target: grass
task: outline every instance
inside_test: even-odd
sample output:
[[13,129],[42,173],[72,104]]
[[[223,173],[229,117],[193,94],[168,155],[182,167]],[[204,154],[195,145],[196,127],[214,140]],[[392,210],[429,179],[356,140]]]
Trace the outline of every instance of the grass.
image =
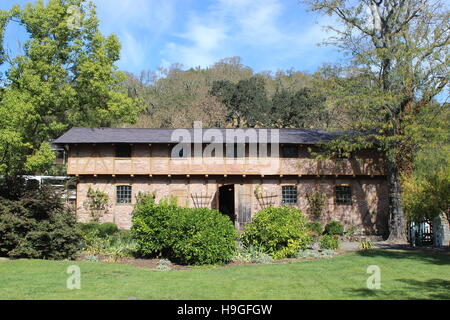
[[[341,256],[328,260],[301,261],[287,264],[259,265],[228,267],[200,268],[183,271],[160,272],[125,265],[84,262],[83,263],[28,260],[4,261],[0,262],[0,299],[128,299],[132,297],[139,299],[184,299],[188,300],[203,299],[209,300],[220,299],[268,299],[272,300],[293,299],[450,299],[450,255],[403,251],[370,250]],[[74,264],[81,268],[81,290],[70,290],[66,289],[67,267]],[[369,265],[378,265],[381,269],[381,290],[367,290],[366,281],[369,276],[366,272]]]

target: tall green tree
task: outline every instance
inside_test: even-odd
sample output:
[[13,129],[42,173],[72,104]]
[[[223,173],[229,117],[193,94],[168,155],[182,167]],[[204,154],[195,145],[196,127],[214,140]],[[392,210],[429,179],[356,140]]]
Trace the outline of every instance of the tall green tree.
[[346,71],[346,80],[334,78],[330,85],[334,91],[335,98],[340,98],[343,105],[358,112],[360,116],[354,127],[365,132],[355,143],[346,145],[366,147],[374,142],[386,156],[386,166],[389,184],[390,222],[390,230],[389,241],[404,241],[406,237],[405,217],[401,197],[402,190],[400,180],[402,169],[405,165],[404,159],[410,160],[411,146],[405,133],[405,118],[414,116],[420,109],[430,105],[435,105],[434,100],[441,92],[448,92],[449,70],[449,59],[450,19],[449,10],[441,0],[364,0],[360,1],[334,0],[308,0],[311,9],[331,15],[337,18],[342,27],[329,27],[335,34],[328,42],[337,46],[351,57],[352,69]]
[[407,125],[406,134],[411,137],[411,142],[417,151],[415,153],[410,172],[404,172],[402,178],[403,194],[402,198],[405,206],[406,217],[411,221],[416,221],[431,220],[437,216],[445,214],[450,222],[450,109],[450,104],[445,104],[439,108],[434,108],[433,113],[428,110],[423,110],[414,123]]
[[212,85],[210,92],[212,95],[217,97],[227,108],[227,120],[238,128],[247,126],[248,127],[254,127],[265,123],[268,116],[270,105],[270,100],[268,99],[265,87],[265,81],[261,77],[255,76],[248,79],[241,80],[236,84],[226,80],[219,81],[215,81]]
[[314,90],[308,88],[304,88],[295,92],[284,89],[277,92],[271,99],[271,109],[270,116],[268,120],[268,125],[277,128],[309,128],[307,127],[317,128],[323,123],[327,114],[324,103],[326,98],[324,97]]
[[121,47],[116,35],[105,36],[101,34],[94,4],[85,0],[39,0],[34,4],[29,3],[22,8],[16,4],[11,10],[0,12],[0,36],[9,23],[17,23],[25,29],[29,38],[23,45],[23,52],[15,57],[7,57],[4,53],[0,61],[9,63],[3,90],[0,97],[0,174],[14,174],[44,170],[52,161],[52,154],[47,143],[72,126],[108,126],[120,122],[133,122],[142,108],[140,101],[129,97],[122,85],[126,78],[124,74],[118,71],[115,63],[119,60]]

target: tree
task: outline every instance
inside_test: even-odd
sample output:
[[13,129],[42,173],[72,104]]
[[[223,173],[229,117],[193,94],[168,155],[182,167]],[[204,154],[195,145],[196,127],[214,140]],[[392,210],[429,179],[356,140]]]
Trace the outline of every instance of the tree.
[[258,125],[264,124],[267,120],[270,103],[266,93],[264,80],[260,77],[255,76],[248,79],[241,80],[236,84],[226,80],[219,81],[215,81],[212,85],[210,92],[212,95],[217,97],[227,108],[227,121],[239,128],[246,126],[249,127],[254,127]]
[[450,18],[448,9],[439,0],[368,0],[358,1],[312,0],[307,2],[312,10],[323,12],[336,17],[344,28],[329,27],[336,34],[328,41],[350,54],[352,68],[346,70],[346,80],[332,76],[330,84],[335,94],[347,108],[358,111],[361,119],[353,126],[366,134],[357,137],[352,149],[357,145],[362,147],[377,146],[385,155],[389,186],[390,220],[390,230],[389,241],[404,241],[406,237],[406,229],[401,194],[400,176],[402,171],[411,161],[412,150],[405,132],[405,118],[414,116],[423,108],[430,105],[437,105],[434,100],[443,90],[448,89],[449,61]]
[[284,89],[278,92],[273,96],[271,101],[270,124],[271,127],[282,128],[306,128],[308,127],[317,128],[321,125],[326,114],[325,105],[324,107],[325,98],[319,94],[314,90],[308,88],[304,88],[296,92],[292,92]]
[[415,221],[432,220],[436,217],[442,214],[446,215],[448,220],[450,220],[450,132],[447,127],[450,122],[450,105],[445,105],[433,112],[423,112],[416,124],[408,126],[406,131],[414,140],[414,145],[417,146],[417,153],[412,164],[412,170],[403,174],[402,179],[402,183],[404,190],[402,198],[405,206],[406,215],[409,221]]
[[[313,80],[316,76],[292,70],[280,70],[275,73],[268,71],[255,74],[252,69],[242,64],[241,57],[224,58],[210,67],[202,68],[198,67],[184,70],[182,65],[176,63],[168,68],[159,67],[156,71],[143,71],[138,75],[128,74],[128,78],[123,87],[131,96],[140,98],[144,101],[146,108],[140,115],[138,121],[134,124],[119,124],[123,127],[145,128],[152,127],[177,128],[182,127],[192,127],[194,121],[202,121],[205,127],[231,127],[236,126],[236,115],[232,115],[233,111],[220,99],[210,90],[221,81],[231,86],[233,91],[240,81],[255,82],[251,77],[256,77],[264,89],[259,91],[264,95],[265,90],[267,109],[271,106],[271,99],[278,93],[285,91],[293,95],[298,91],[302,92],[313,100],[319,95],[313,86],[318,83]],[[305,125],[309,127],[329,127],[337,123],[335,114],[330,113],[320,102],[314,110],[309,110]],[[274,126],[273,120],[268,116],[267,111],[258,117],[257,125]],[[249,100],[254,98],[254,90],[247,90],[242,87]],[[243,120],[242,126],[249,126]],[[276,125],[282,125],[282,121],[278,121]],[[312,90],[310,92],[305,90],[307,88]],[[254,111],[259,112],[258,107]]]
[[11,10],[0,12],[0,36],[10,22],[18,23],[28,32],[29,40],[24,43],[22,54],[12,58],[3,54],[0,62],[8,62],[9,66],[0,99],[0,174],[8,175],[30,173],[51,163],[52,157],[47,142],[57,137],[72,126],[108,126],[120,122],[133,122],[142,108],[140,101],[129,97],[122,84],[126,78],[114,65],[120,58],[120,43],[115,35],[104,37],[99,30],[99,22],[96,16],[95,6],[85,0],[53,0],[45,1],[39,0],[33,5],[29,2],[23,9],[16,4]]
[[[441,149],[429,148],[424,149],[419,155],[416,160],[414,174],[404,177],[403,184],[404,188],[403,199],[407,216],[410,221],[419,221],[430,220],[444,213],[450,222],[450,148],[448,144]],[[426,167],[431,164],[435,168],[431,171]]]
[[146,106],[137,123],[132,127],[159,127],[170,128],[191,127],[195,121],[202,121],[205,127],[223,126],[225,119],[225,106],[214,97],[209,94],[209,82],[204,70],[193,69],[185,71],[181,70],[179,65],[175,65],[167,69],[159,69],[158,73],[149,71],[142,72],[138,79],[135,75],[129,75],[129,79],[125,85],[127,89],[137,96],[142,98]]

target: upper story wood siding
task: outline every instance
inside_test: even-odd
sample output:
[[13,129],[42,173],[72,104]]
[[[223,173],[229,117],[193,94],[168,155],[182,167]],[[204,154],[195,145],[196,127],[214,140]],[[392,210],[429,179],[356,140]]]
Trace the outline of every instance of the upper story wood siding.
[[299,158],[281,158],[281,154],[267,157],[249,157],[248,153],[244,158],[218,158],[214,157],[173,159],[171,155],[172,145],[166,144],[132,144],[131,157],[123,158],[116,157],[116,147],[112,144],[70,144],[68,158],[68,175],[75,175],[268,175],[341,175],[352,176],[356,175],[377,176],[384,175],[383,162],[381,158],[373,153],[362,153],[354,159],[318,160],[308,153],[307,146],[299,145]]

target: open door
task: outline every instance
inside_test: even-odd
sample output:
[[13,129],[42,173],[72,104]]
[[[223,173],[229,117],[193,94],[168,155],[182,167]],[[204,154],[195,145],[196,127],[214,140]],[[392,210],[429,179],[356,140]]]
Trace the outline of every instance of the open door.
[[223,214],[229,216],[232,222],[236,224],[235,203],[235,186],[233,185],[226,185],[219,188],[219,211]]
[[244,225],[251,222],[251,214],[252,184],[245,184],[243,185],[235,185],[235,196],[236,200],[235,208],[237,219],[236,226],[239,230],[243,229]]

